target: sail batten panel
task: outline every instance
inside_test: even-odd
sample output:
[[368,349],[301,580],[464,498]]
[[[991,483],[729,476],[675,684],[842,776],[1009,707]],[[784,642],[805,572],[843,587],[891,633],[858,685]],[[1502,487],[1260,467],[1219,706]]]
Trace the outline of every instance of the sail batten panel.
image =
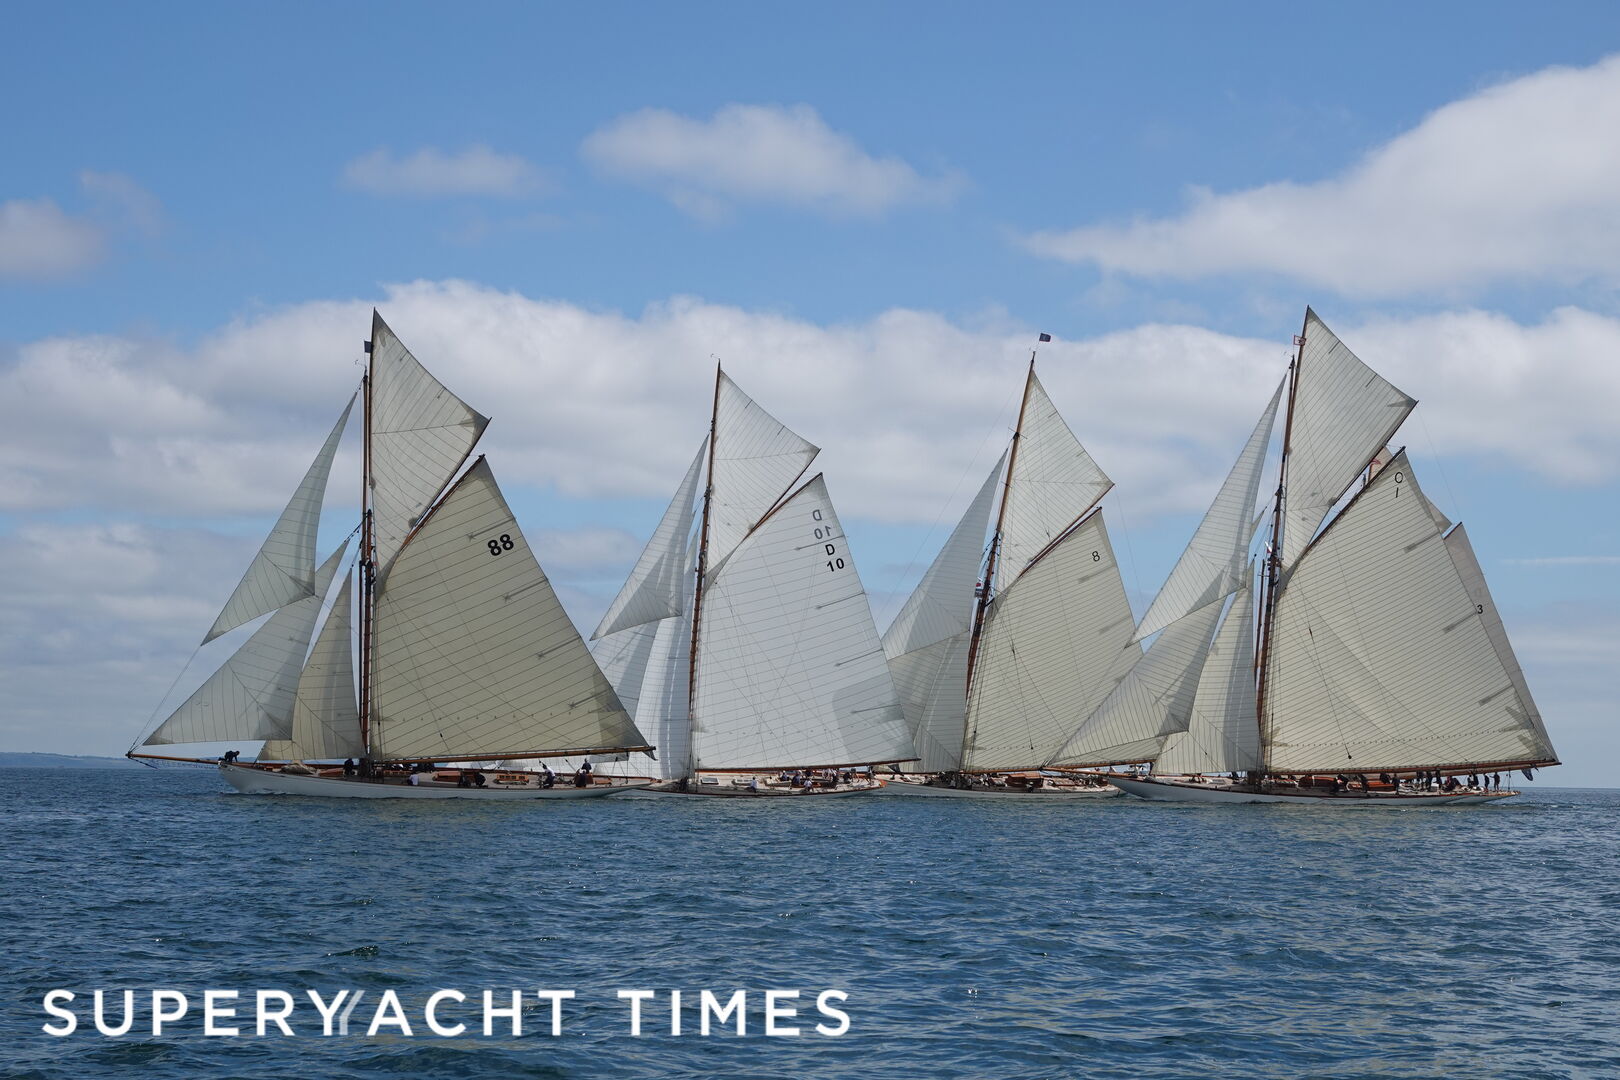
[[314,573],[313,594],[278,609],[233,655],[144,740],[143,745],[170,745],[289,738],[292,729],[294,700],[301,670],[324,598],[348,545],[347,541]]
[[1480,601],[1472,596],[1403,452],[1378,473],[1311,546],[1280,588],[1274,613],[1266,699],[1267,768],[1276,771],[1362,771],[1423,766],[1546,760],[1548,746],[1493,639]]
[[344,583],[299,677],[294,703],[291,739],[267,741],[259,755],[259,760],[333,760],[366,755],[358,724],[351,636],[352,575],[345,577]]
[[379,588],[374,618],[372,674],[372,754],[378,758],[501,757],[552,749],[618,749],[647,745],[556,597],[483,458],[478,460],[446,495],[397,556],[394,566]]
[[1225,603],[1220,598],[1166,626],[1094,713],[1088,716],[1053,759],[1053,765],[1102,765],[1141,760],[1159,755],[1167,737],[1188,729],[1199,678]]
[[718,377],[713,468],[710,484],[710,517],[707,565],[712,569],[718,566],[783,496],[796,479],[802,475],[819,452],[819,448],[799,436],[758,405],[722,372]]
[[685,571],[689,537],[694,517],[694,500],[702,473],[707,444],[704,440],[669,506],[620,591],[605,613],[591,638],[598,639],[622,630],[678,615],[682,609],[682,600],[688,583]]
[[699,769],[834,765],[910,759],[914,756],[903,713],[863,587],[822,478],[818,475],[793,494],[735,549],[706,589],[694,698],[692,768]]
[[962,768],[983,770],[1032,768],[1046,764],[1124,676],[1143,651],[1133,640],[1134,620],[1101,513],[1092,514],[994,599],[983,630],[972,676]]
[[1235,591],[1243,582],[1247,551],[1253,532],[1251,518],[1258,494],[1262,467],[1283,388],[1280,384],[1188,545],[1136,630],[1137,640],[1145,639],[1186,615]]
[[998,576],[1002,589],[1011,584],[1040,553],[1051,544],[1112,487],[1112,483],[1081,444],[1057,410],[1034,373],[1030,372],[1017,447],[1002,514],[1002,537]]
[[296,490],[202,642],[206,644],[226,632],[285,605],[314,594],[317,530],[331,467],[355,400],[352,396]]
[[378,316],[374,314],[368,421],[371,441],[370,484],[376,564],[380,578],[387,573],[402,543],[468,456],[487,425],[488,418],[475,411],[429,373]]
[[1310,542],[1328,513],[1385,445],[1417,403],[1358,359],[1308,308],[1304,332],[1305,341],[1297,368],[1286,479],[1284,524],[1281,555],[1284,567],[1291,566]]
[[1256,709],[1253,590],[1245,582],[1226,613],[1201,671],[1187,731],[1170,736],[1155,764],[1156,772],[1176,774],[1259,771],[1262,767]]

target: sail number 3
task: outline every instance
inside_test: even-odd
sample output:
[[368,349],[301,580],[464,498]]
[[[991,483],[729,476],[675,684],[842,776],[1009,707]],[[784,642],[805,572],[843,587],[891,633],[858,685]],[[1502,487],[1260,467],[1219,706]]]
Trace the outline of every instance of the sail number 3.
[[[845,559],[838,554],[838,547],[834,542],[837,538],[832,533],[830,527],[819,525],[814,528],[813,533],[815,539],[822,542],[823,552],[827,557],[826,564],[830,572],[835,572],[846,567]],[[823,515],[821,510],[816,509],[812,511],[812,519],[816,522],[823,522]]]
[[497,539],[488,540],[487,544],[490,556],[499,556],[505,551],[511,551],[514,546],[510,534],[503,534]]

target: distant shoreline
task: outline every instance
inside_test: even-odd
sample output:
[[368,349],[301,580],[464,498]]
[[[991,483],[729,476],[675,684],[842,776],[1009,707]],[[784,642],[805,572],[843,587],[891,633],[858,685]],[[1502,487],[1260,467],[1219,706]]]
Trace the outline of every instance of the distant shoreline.
[[74,755],[34,752],[0,752],[0,768],[139,768],[140,764],[127,758],[84,755]]

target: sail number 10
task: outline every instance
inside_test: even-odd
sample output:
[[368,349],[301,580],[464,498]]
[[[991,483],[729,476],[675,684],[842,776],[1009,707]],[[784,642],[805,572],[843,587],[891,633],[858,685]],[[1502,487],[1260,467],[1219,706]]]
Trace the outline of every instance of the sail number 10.
[[[830,527],[823,525],[817,525],[813,531],[814,538],[822,543],[823,553],[827,558],[825,563],[830,573],[846,568],[846,560],[838,554],[839,549],[834,541],[840,538],[834,535]],[[816,509],[812,511],[812,519],[817,522],[823,522],[823,515],[821,510]]]

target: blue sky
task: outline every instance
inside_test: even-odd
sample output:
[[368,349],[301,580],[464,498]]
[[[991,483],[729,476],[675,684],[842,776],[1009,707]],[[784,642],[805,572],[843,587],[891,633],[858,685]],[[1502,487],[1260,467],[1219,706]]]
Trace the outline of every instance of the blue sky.
[[173,678],[341,405],[374,302],[430,367],[494,420],[486,447],[579,622],[594,623],[696,445],[713,353],[761,402],[818,444],[882,622],[920,572],[1004,439],[1028,341],[1041,329],[1058,337],[1041,370],[1075,431],[1119,482],[1110,519],[1139,612],[1172,562],[1277,378],[1307,302],[1367,361],[1423,402],[1402,435],[1432,495],[1467,524],[1567,766],[1559,783],[1612,783],[1620,680],[1619,384],[1620,131],[1620,8],[1572,3],[1535,11],[1516,5],[997,6],[481,5],[463,11],[419,5],[9,5],[0,178],[1,537],[14,599],[0,624],[0,746],[120,752]]

